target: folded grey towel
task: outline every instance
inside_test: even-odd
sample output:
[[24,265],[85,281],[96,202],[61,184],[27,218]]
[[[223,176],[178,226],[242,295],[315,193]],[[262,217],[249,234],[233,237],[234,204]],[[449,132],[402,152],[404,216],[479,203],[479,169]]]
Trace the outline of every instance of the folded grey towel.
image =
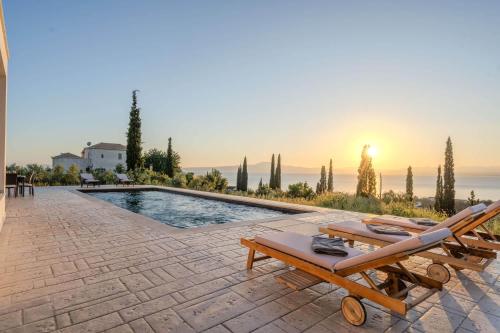
[[410,233],[396,227],[384,226],[378,226],[367,224],[366,223],[366,227],[371,231],[380,234],[396,235],[405,236],[410,236]]
[[347,256],[348,252],[345,249],[344,241],[340,238],[327,238],[321,237],[315,236],[317,237],[313,237],[312,245],[311,246],[312,250],[316,253],[324,254],[336,256]]
[[410,218],[409,220],[414,223],[419,225],[428,226],[434,226],[438,224],[439,223],[435,221],[427,218]]

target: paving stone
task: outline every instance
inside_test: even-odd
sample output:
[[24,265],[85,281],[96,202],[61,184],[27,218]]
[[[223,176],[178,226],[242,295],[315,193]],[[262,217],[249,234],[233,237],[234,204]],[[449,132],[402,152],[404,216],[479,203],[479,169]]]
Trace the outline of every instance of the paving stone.
[[131,327],[127,324],[124,324],[111,329],[105,331],[105,333],[134,333],[134,332]]
[[203,331],[203,333],[232,333],[228,329],[221,325],[217,325],[217,326],[211,328],[207,330]]
[[487,313],[482,312],[477,310],[473,310],[469,315],[463,322],[461,326],[463,328],[474,332],[493,333],[498,333],[500,326],[500,317]]
[[121,325],[123,322],[118,313],[113,313],[107,315],[67,327],[60,330],[61,333],[73,333],[84,332],[88,333],[93,332],[100,332]]
[[274,320],[279,318],[289,312],[290,312],[290,309],[279,303],[275,302],[270,302],[259,307],[244,313],[230,320],[225,322],[224,325],[234,332],[250,332]]
[[54,313],[52,306],[52,304],[48,303],[37,306],[29,308],[23,310],[23,313],[24,323],[29,323],[33,322],[50,317],[52,317]]
[[10,329],[5,331],[5,333],[42,333],[51,332],[55,330],[56,328],[56,324],[54,318],[49,318],[18,327]]
[[0,316],[0,331],[5,330],[9,328],[18,326],[22,325],[22,316],[21,311],[17,311],[11,313]]
[[121,277],[120,279],[130,291],[134,292],[139,291],[150,288],[154,286],[145,276],[139,273],[135,274],[133,274]]
[[255,307],[255,306],[244,298],[233,292],[229,292],[220,296],[210,299],[200,303],[178,311],[179,315],[192,327],[197,331],[204,330],[221,323],[229,319],[247,311]]
[[184,279],[180,279],[182,280],[177,280],[167,283],[163,285],[152,288],[145,291],[151,298],[155,298],[160,297],[164,295],[169,294],[173,292],[183,290],[192,286],[193,286],[193,283],[188,280]]
[[64,262],[60,263],[52,264],[51,266],[54,276],[57,276],[65,274],[73,273],[77,271],[77,268],[73,262]]
[[76,310],[70,312],[70,316],[73,322],[76,323],[82,322],[91,319],[123,309],[127,308],[140,303],[140,301],[134,294],[130,294],[124,296],[113,299],[87,307]]
[[88,302],[88,301],[119,293],[120,292],[127,291],[125,287],[120,281],[116,280],[111,280],[92,285],[88,285],[74,290],[70,290],[60,293],[54,295],[54,309],[60,309],[73,305]]
[[411,327],[423,332],[427,332],[431,333],[434,332],[439,333],[448,332],[452,332],[459,327],[462,322],[465,318],[465,316],[454,312],[445,311],[444,309],[436,306],[434,306],[424,314],[424,315],[411,325]]
[[186,333],[195,332],[192,328],[187,325],[172,309],[168,309],[159,312],[152,315],[146,316],[145,319],[156,332],[179,332]]
[[36,298],[43,296],[52,294],[63,291],[77,288],[83,286],[83,282],[80,280],[76,280],[68,282],[36,289],[28,291],[19,293],[12,296],[12,303],[20,302],[31,299]]
[[500,318],[500,295],[493,293],[489,293],[479,301],[477,310],[479,310],[483,312],[495,315]]
[[215,280],[200,284],[186,289],[179,292],[179,294],[185,298],[185,300],[188,300],[200,297],[201,296],[212,293],[219,290],[226,288],[233,284],[229,282],[225,279],[221,278]]
[[132,327],[133,331],[136,333],[155,333],[151,327],[146,321],[144,318],[140,318],[129,323],[130,327]]
[[136,305],[119,311],[121,316],[128,322],[138,318],[140,318],[153,313],[161,310],[166,309],[176,304],[176,302],[170,295],[167,295],[142,303]]
[[71,321],[70,317],[68,313],[62,313],[64,314],[57,315],[56,318],[56,323],[58,328],[63,328],[71,325]]

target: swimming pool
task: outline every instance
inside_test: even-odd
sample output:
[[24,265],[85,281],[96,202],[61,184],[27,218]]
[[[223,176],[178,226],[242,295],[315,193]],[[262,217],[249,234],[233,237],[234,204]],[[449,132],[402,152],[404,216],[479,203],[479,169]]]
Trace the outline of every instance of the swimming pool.
[[186,195],[175,194],[162,191],[146,191],[127,191],[105,192],[86,192],[90,195],[109,202],[115,205],[133,212],[147,216],[167,225],[179,228],[190,228],[203,226],[213,224],[221,224],[238,221],[263,219],[285,215],[285,212],[263,208],[208,199]]

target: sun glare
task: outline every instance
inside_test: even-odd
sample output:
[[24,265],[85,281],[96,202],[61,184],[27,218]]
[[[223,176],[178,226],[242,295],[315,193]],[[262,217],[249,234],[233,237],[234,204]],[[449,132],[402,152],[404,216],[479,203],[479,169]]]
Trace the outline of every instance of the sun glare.
[[368,152],[369,156],[373,158],[374,157],[377,155],[377,148],[373,146],[370,146],[368,150]]

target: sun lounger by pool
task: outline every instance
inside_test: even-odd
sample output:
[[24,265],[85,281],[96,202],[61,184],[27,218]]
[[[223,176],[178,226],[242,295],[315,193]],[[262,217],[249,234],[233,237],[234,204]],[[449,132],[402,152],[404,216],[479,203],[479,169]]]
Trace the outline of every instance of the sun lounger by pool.
[[[476,271],[483,271],[496,257],[496,252],[488,249],[473,248],[464,244],[457,235],[453,233],[453,229],[461,222],[451,226],[442,223],[419,234],[423,235],[445,229],[452,232],[446,241],[442,242],[440,251],[429,251],[421,252],[417,255],[434,261],[427,267],[427,272],[429,276],[444,283],[449,281],[451,274],[444,264],[448,264],[455,269],[470,269]],[[342,221],[344,222],[331,223],[326,227],[320,227],[320,232],[327,234],[331,237],[340,237],[347,240],[352,247],[355,241],[367,244],[383,247],[401,242],[410,239],[415,235],[410,234],[406,235],[392,235],[374,232],[369,225],[361,223],[360,221]],[[450,241],[451,238],[454,242]]]
[[119,184],[128,185],[133,184],[132,180],[130,180],[126,174],[122,174],[118,173],[116,175],[117,181],[117,185]]
[[99,181],[95,179],[93,175],[89,173],[81,173],[80,176],[81,183],[81,187],[83,187],[83,185],[87,185],[87,188],[89,185],[93,185],[95,188],[95,186],[100,184],[100,182]]
[[[258,236],[253,239],[240,239],[241,244],[249,249],[247,264],[247,269],[252,269],[254,262],[270,258],[274,258],[327,282],[340,286],[348,291],[350,295],[343,298],[341,304],[342,312],[346,321],[356,326],[363,325],[366,319],[366,311],[360,300],[365,298],[403,315],[410,309],[426,299],[437,291],[442,289],[442,283],[433,279],[408,271],[401,262],[407,259],[412,255],[439,246],[445,238],[450,237],[451,233],[447,228],[411,238],[366,254],[358,249],[346,247],[349,255],[342,257],[316,253],[311,249],[312,237],[290,232],[279,232]],[[375,270],[387,273],[387,279],[383,282],[378,284],[368,275],[368,270]],[[410,301],[405,301],[408,292],[417,287],[429,289]],[[361,274],[365,284],[349,279],[353,274]],[[265,256],[255,257],[256,252],[261,253]]]
[[362,221],[366,224],[394,226],[412,232],[419,233],[431,230],[436,230],[443,226],[450,228],[455,235],[465,244],[472,247],[488,249],[500,251],[500,235],[495,234],[484,226],[485,222],[489,221],[500,214],[500,200],[493,203],[488,206],[481,204],[469,207],[442,222],[433,226],[418,224],[419,220],[408,218],[386,215],[369,218]]

